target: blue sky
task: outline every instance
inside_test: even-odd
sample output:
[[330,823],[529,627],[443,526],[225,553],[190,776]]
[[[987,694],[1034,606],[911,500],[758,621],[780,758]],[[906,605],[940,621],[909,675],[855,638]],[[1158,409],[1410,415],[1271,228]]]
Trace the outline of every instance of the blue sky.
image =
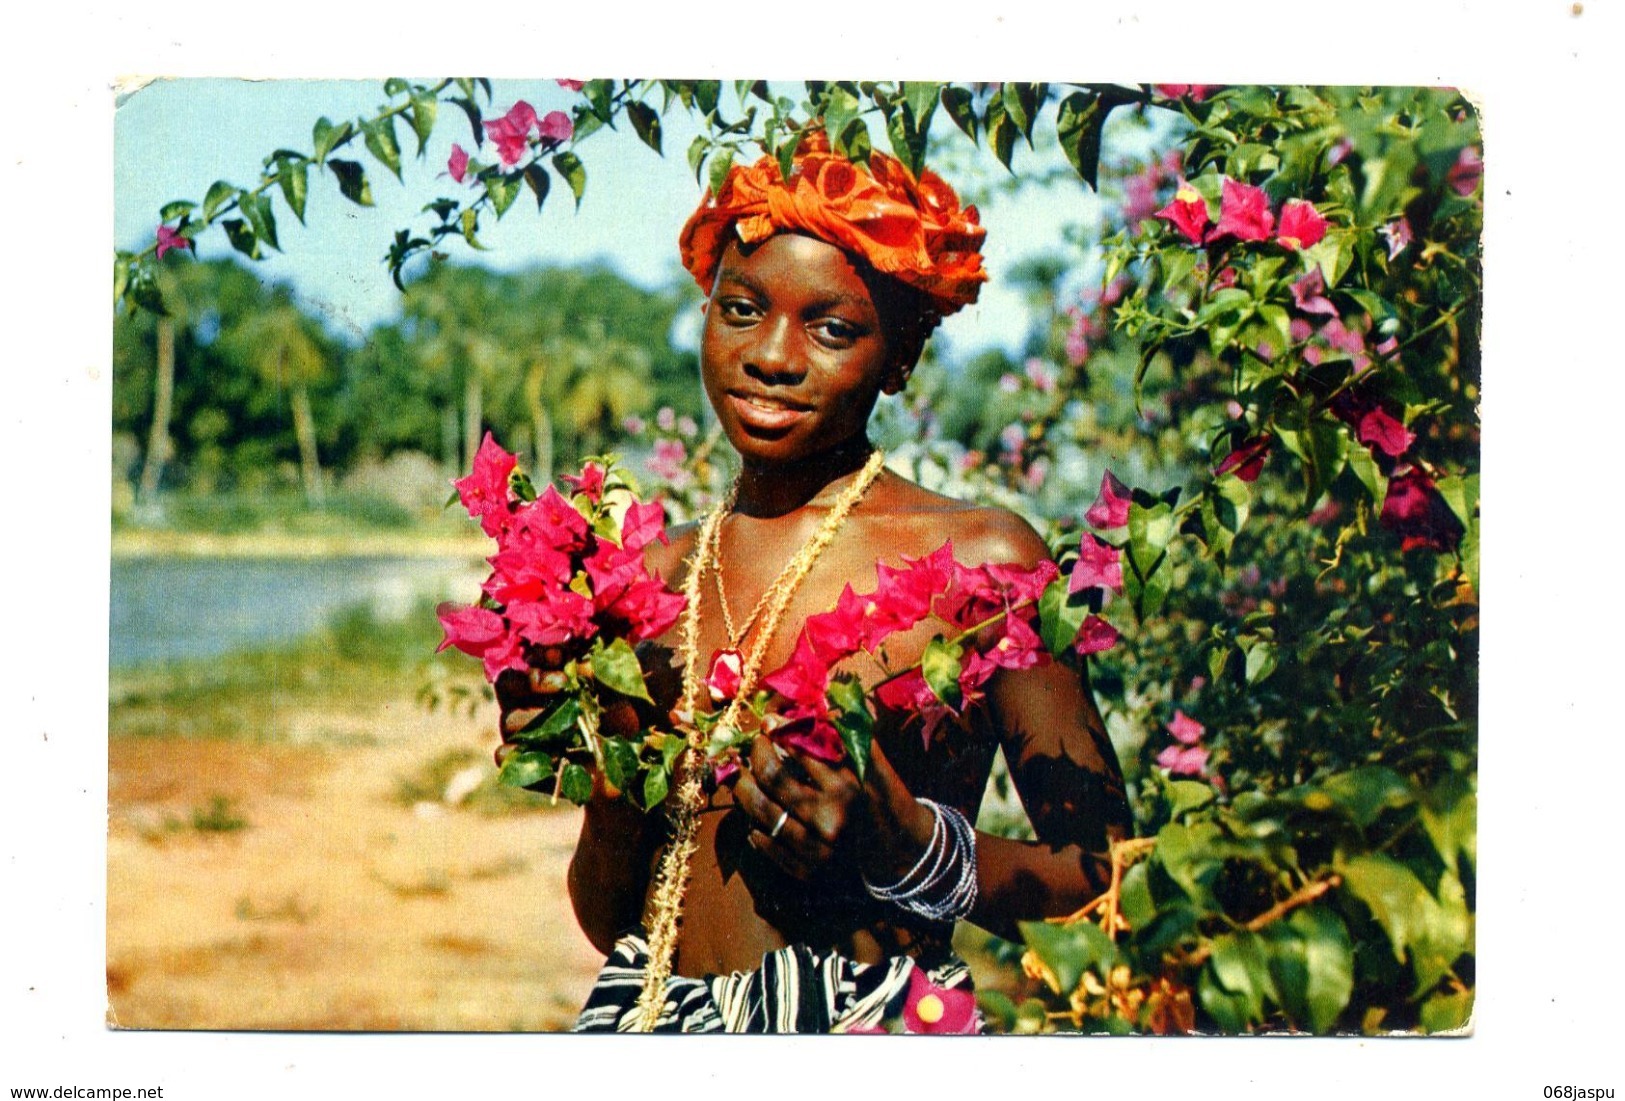
[[[156,81],[122,95],[116,114],[114,238],[120,248],[141,248],[151,242],[162,204],[177,197],[199,200],[214,180],[254,185],[262,159],[277,147],[310,150],[312,123],[324,115],[335,121],[373,113],[385,100],[381,81],[179,79]],[[480,237],[491,249],[481,255],[453,240],[453,258],[507,269],[540,262],[568,264],[602,259],[642,286],[655,286],[683,276],[677,261],[676,234],[701,194],[683,155],[697,128],[680,109],[665,116],[664,157],[656,156],[629,131],[600,131],[581,143],[589,181],[584,203],[575,211],[565,188],[555,188],[539,215],[525,193],[499,222],[484,221]],[[396,228],[429,225],[432,216],[419,213],[427,200],[460,190],[443,170],[453,140],[469,146],[467,121],[448,103],[422,160],[411,156],[412,139],[402,126],[404,186],[353,145],[368,170],[376,207],[363,209],[340,197],[331,177],[312,175],[306,225],[301,227],[277,196],[278,230],[283,249],[257,265],[264,276],[292,283],[308,307],[324,316],[334,331],[356,335],[394,313],[397,295],[381,261]],[[993,278],[980,304],[947,322],[940,337],[960,353],[992,345],[1018,346],[1029,322],[1019,297],[997,277],[1024,257],[1065,248],[1062,226],[1093,217],[1099,202],[1074,178],[1064,172],[1054,185],[1026,187],[1017,195],[994,191],[981,212],[989,233],[985,254]],[[577,97],[549,79],[495,82],[493,103],[497,112],[524,98],[541,113],[568,107]],[[983,155],[964,165],[952,182],[980,189],[1004,172]],[[218,228],[199,242],[200,257],[233,254]],[[1021,149],[1017,158],[1066,168],[1056,148]],[[962,152],[969,148],[939,116],[936,140]],[[1121,127],[1124,149],[1144,145],[1132,127]]]

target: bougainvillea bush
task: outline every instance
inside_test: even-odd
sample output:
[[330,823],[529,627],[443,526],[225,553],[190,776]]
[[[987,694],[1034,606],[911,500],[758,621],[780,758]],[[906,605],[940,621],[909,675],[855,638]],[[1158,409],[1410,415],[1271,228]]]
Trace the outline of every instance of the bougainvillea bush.
[[[1138,837],[1113,849],[1113,888],[1070,919],[1026,925],[1015,999],[988,991],[981,1007],[995,1027],[1019,1031],[1198,1032],[1452,1030],[1467,1024],[1473,1007],[1479,546],[1479,341],[1483,152],[1473,108],[1449,89],[806,82],[794,97],[762,82],[584,81],[568,118],[491,104],[486,84],[386,85],[393,102],[374,118],[317,125],[311,152],[278,151],[256,189],[212,188],[201,204],[170,203],[149,250],[116,258],[117,295],[154,306],[153,263],[219,222],[243,252],[274,244],[273,195],[302,212],[310,170],[320,168],[352,202],[366,200],[365,169],[351,142],[397,173],[396,119],[423,138],[446,100],[469,139],[445,168],[457,188],[425,206],[424,224],[397,232],[387,263],[399,278],[411,259],[476,234],[527,188],[541,204],[556,176],[582,201],[594,134],[621,121],[658,152],[664,116],[689,112],[701,126],[686,155],[700,182],[763,150],[787,160],[812,127],[854,158],[882,144],[914,168],[947,149],[961,162],[984,151],[1016,176],[1049,169],[1026,148],[1054,144],[1106,213],[1077,232],[1065,295],[1025,362],[976,399],[1012,415],[957,438],[938,414],[968,388],[919,380],[914,406],[893,418],[915,431],[899,458],[933,485],[1014,506],[1117,577],[1099,587],[1100,618],[1120,639],[1087,659],[1133,792]],[[1130,132],[1140,153],[1126,157],[1115,143]]]

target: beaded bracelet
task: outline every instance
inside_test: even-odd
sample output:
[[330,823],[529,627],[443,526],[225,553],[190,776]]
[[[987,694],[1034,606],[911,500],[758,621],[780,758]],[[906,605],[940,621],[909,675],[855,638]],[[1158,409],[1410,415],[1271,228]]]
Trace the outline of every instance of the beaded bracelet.
[[945,807],[929,799],[920,799],[933,812],[934,824],[930,842],[913,867],[894,885],[877,887],[864,876],[863,881],[869,894],[879,900],[894,903],[929,920],[947,923],[965,917],[974,907],[978,894],[975,832],[964,815],[953,807]]

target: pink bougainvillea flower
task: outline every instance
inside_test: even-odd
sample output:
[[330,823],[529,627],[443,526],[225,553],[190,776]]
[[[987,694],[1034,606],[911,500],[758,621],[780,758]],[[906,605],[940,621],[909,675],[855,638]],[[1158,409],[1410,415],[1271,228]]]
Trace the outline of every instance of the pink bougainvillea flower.
[[1203,232],[1210,220],[1206,199],[1187,182],[1182,180],[1169,204],[1154,212],[1154,216],[1173,224],[1192,244],[1202,244]]
[[[1292,284],[1291,289],[1292,298],[1297,309],[1306,314],[1334,317],[1338,315],[1336,307],[1324,296],[1325,288],[1324,277],[1320,268],[1316,266]],[[1300,340],[1307,338],[1308,330],[1305,325],[1302,336],[1293,333],[1293,339]]]
[[1224,177],[1222,183],[1222,194],[1219,220],[1205,238],[1211,242],[1228,235],[1240,241],[1262,241],[1270,238],[1275,220],[1269,209],[1267,196],[1260,188]]
[[1324,239],[1328,223],[1312,203],[1298,199],[1290,199],[1283,207],[1279,224],[1277,240],[1283,246],[1294,250],[1310,248]]
[[515,165],[527,148],[531,130],[537,125],[537,116],[532,106],[521,99],[503,117],[487,121],[485,125],[485,134],[496,146],[503,165],[509,167]]
[[814,654],[827,665],[832,666],[865,648],[866,627],[871,603],[867,598],[860,596],[847,584],[838,598],[834,609],[807,617],[803,628],[804,634]]
[[1017,669],[1027,669],[1045,663],[1048,656],[1041,639],[1026,618],[1016,615],[1010,615],[1004,621],[1003,636],[985,653],[986,660],[998,668]]
[[562,111],[554,110],[536,121],[539,135],[542,139],[557,142],[569,141],[573,134],[573,124],[569,115]]
[[1041,393],[1053,393],[1057,385],[1057,377],[1053,368],[1042,360],[1035,357],[1026,360],[1024,366],[1024,374],[1028,381]]
[[981,1030],[975,997],[970,991],[934,984],[923,970],[916,966],[911,975],[903,1011],[903,1023],[906,1032],[916,1034],[976,1034]]
[[1193,102],[1202,102],[1206,97],[1225,86],[1219,85],[1185,84],[1156,84],[1152,86],[1155,93],[1164,99],[1173,100],[1188,98]]
[[177,230],[161,223],[157,228],[156,258],[162,260],[168,251],[175,248],[186,249],[194,249],[194,242]]
[[562,480],[569,484],[575,492],[586,496],[588,500],[595,503],[601,498],[604,489],[606,470],[599,464],[590,462],[585,464],[580,475],[563,475]]
[[1204,776],[1206,772],[1208,761],[1208,750],[1198,745],[1171,745],[1164,748],[1156,757],[1156,763],[1174,775]]
[[1481,153],[1476,146],[1468,145],[1461,150],[1457,160],[1447,172],[1447,183],[1459,196],[1470,197],[1478,187],[1482,178],[1483,166]]
[[552,587],[543,590],[536,600],[511,604],[508,608],[508,617],[517,631],[526,641],[543,646],[559,645],[572,640],[590,638],[599,630],[594,620],[595,605],[590,599],[568,588]]
[[479,656],[508,632],[501,615],[487,608],[447,602],[437,606],[437,615],[446,636],[436,650],[437,654],[450,646],[473,656]]
[[646,577],[632,584],[618,601],[605,610],[610,614],[628,623],[628,640],[636,643],[662,636],[674,626],[686,607],[686,598],[681,594],[670,591],[659,578]]
[[1406,452],[1415,439],[1414,434],[1372,398],[1346,391],[1331,402],[1331,411],[1340,419],[1355,427],[1358,441],[1391,458],[1397,458]]
[[1000,391],[1007,394],[1013,394],[1021,391],[1022,385],[1020,377],[1007,371],[1001,377],[998,384]]
[[584,560],[583,565],[597,608],[605,610],[616,601],[635,583],[647,578],[643,556],[640,551],[618,546],[606,540],[599,543],[592,553]]
[[510,669],[523,672],[529,667],[523,652],[523,641],[517,632],[509,631],[489,646],[481,655],[487,681],[494,684],[501,673]]
[[1439,493],[1432,479],[1420,469],[1409,467],[1390,478],[1379,521],[1402,538],[1401,550],[1428,549],[1442,552],[1453,550],[1463,534],[1460,522]]
[[1214,470],[1215,478],[1233,472],[1243,482],[1254,482],[1259,476],[1272,444],[1272,437],[1266,433],[1234,449]]
[[665,545],[668,541],[664,524],[665,513],[664,506],[658,500],[645,503],[637,502],[630,505],[622,520],[621,533],[622,546],[630,550],[640,550],[656,540]]
[[1103,474],[1100,489],[1094,502],[1085,514],[1085,521],[1099,530],[1110,530],[1127,525],[1131,500],[1129,488],[1108,470]]
[[1091,614],[1084,620],[1074,644],[1074,650],[1082,656],[1112,650],[1119,640],[1119,633],[1110,623],[1098,616]]
[[481,520],[482,528],[494,538],[506,525],[489,519],[499,514],[505,518],[508,513],[508,488],[509,476],[517,464],[516,458],[498,445],[488,430],[475,456],[472,473],[465,477],[454,481],[460,501],[471,516]]
[[713,703],[720,704],[732,700],[737,693],[741,684],[743,657],[739,650],[730,648],[718,651],[714,654],[705,683]]
[[549,485],[535,500],[520,510],[513,542],[535,541],[566,552],[585,548],[588,531],[587,519],[554,487]]
[[505,605],[518,601],[539,601],[544,590],[566,586],[573,572],[570,556],[554,547],[537,541],[509,545],[486,560],[493,566],[493,573],[483,587],[492,598]]
[[651,457],[647,463],[649,471],[660,479],[680,488],[680,482],[686,481],[688,473],[684,466],[688,458],[686,447],[681,440],[661,439],[654,443]]
[[1413,241],[1413,231],[1407,218],[1402,217],[1384,225],[1379,231],[1386,242],[1388,258],[1391,262]]
[[572,92],[579,91],[584,87],[585,81],[581,80],[558,78],[556,80],[557,85]]
[[1123,587],[1121,551],[1089,533],[1084,533],[1080,541],[1080,555],[1072,569],[1069,581],[1069,592],[1076,593],[1092,588],[1104,588],[1121,593]]
[[825,699],[829,684],[830,668],[815,652],[804,632],[799,638],[790,658],[781,668],[762,678],[762,684],[790,702],[814,709],[822,715],[826,703]]
[[822,715],[794,707],[786,715],[787,721],[772,728],[768,735],[774,743],[784,748],[833,764],[842,760],[845,755],[845,747],[835,726]]
[[464,182],[467,172],[470,158],[468,153],[458,143],[453,143],[447,166],[447,170],[455,182],[460,183]]
[[1196,745],[1205,733],[1205,727],[1201,723],[1185,714],[1182,710],[1176,708],[1173,719],[1166,726],[1167,731],[1179,742],[1186,745]]

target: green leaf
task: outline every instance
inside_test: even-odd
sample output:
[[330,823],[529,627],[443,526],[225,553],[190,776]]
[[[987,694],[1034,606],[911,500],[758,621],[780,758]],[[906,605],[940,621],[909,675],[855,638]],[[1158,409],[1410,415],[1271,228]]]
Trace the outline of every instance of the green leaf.
[[989,143],[1000,163],[1013,173],[1011,166],[1015,141],[1018,134],[1018,127],[1010,118],[1002,98],[995,98],[988,106],[983,124],[987,134]]
[[1177,819],[1188,812],[1200,809],[1213,803],[1216,798],[1216,791],[1211,785],[1202,782],[1185,780],[1168,780],[1165,786],[1165,795],[1169,804],[1170,818]]
[[1249,514],[1251,491],[1247,483],[1238,478],[1228,477],[1211,483],[1205,488],[1201,506],[1201,513],[1204,542],[1221,562],[1228,553],[1235,538],[1245,523]]
[[1476,866],[1476,833],[1477,817],[1476,796],[1467,777],[1450,776],[1442,779],[1425,791],[1419,810],[1419,818],[1435,850],[1444,864],[1460,873],[1460,859],[1465,858],[1470,866]]
[[363,128],[365,146],[374,157],[400,179],[401,175],[400,151],[394,128],[394,116],[386,115],[365,124]]
[[649,771],[645,777],[643,791],[643,804],[646,808],[651,810],[658,807],[665,799],[669,790],[668,770],[656,768]]
[[574,762],[565,764],[563,771],[559,789],[562,796],[577,805],[583,805],[591,799],[593,788],[593,783],[590,772],[583,766]]
[[463,110],[470,124],[473,144],[477,146],[484,143],[482,114],[470,95],[463,97],[451,97],[450,101]]
[[1075,600],[1068,590],[1069,578],[1061,577],[1047,585],[1038,602],[1040,635],[1051,654],[1058,657],[1072,648],[1090,611],[1087,600],[1080,595]]
[[140,307],[158,316],[169,316],[163,297],[150,269],[144,264],[133,267],[128,289],[129,297]]
[[[1105,113],[1099,96],[1078,90],[1061,101],[1057,121],[1057,135],[1063,151],[1077,174],[1092,190],[1097,188],[1101,141]],[[1194,253],[1186,252],[1194,265]]]
[[1348,1003],[1353,988],[1354,956],[1348,933],[1340,917],[1326,906],[1310,906],[1295,911],[1286,920],[1267,926],[1262,935],[1269,946],[1269,964],[1279,1003],[1296,1024],[1318,1034],[1328,1033]]
[[564,749],[573,739],[573,733],[582,710],[578,699],[572,696],[561,702],[532,725],[514,735],[514,740],[519,744],[527,746],[550,746],[556,749]]
[[469,245],[474,248],[484,250],[485,246],[477,239],[478,221],[477,212],[472,208],[462,210],[459,221],[459,231]]
[[130,286],[132,270],[135,263],[134,257],[127,253],[119,253],[115,255],[114,274],[114,302],[116,306],[122,303]]
[[344,197],[361,206],[373,206],[373,200],[368,179],[362,166],[359,162],[348,160],[335,159],[326,161],[326,166],[335,173],[341,193]]
[[325,162],[330,154],[354,138],[355,129],[350,122],[346,121],[336,125],[323,116],[313,126],[313,143],[314,159],[319,162]]
[[1278,995],[1270,972],[1265,943],[1258,934],[1241,931],[1217,936],[1211,941],[1212,953],[1203,973],[1199,991],[1204,1007],[1225,1025],[1227,1031],[1245,1031],[1249,1025],[1263,1022],[1265,1001],[1279,1001]]
[[1388,479],[1382,472],[1370,450],[1364,447],[1350,447],[1347,456],[1349,468],[1367,492],[1374,506],[1380,508],[1386,497]]
[[410,86],[409,82],[402,78],[394,77],[386,79],[384,89],[386,96],[393,98],[407,91]]
[[704,134],[695,136],[687,151],[687,160],[698,184],[706,156],[712,146],[711,138]]
[[789,179],[792,174],[795,154],[805,136],[805,133],[797,132],[781,142],[776,151],[782,178]]
[[1353,821],[1362,829],[1369,827],[1384,810],[1408,805],[1416,799],[1412,784],[1393,770],[1382,766],[1367,766],[1330,776],[1320,783],[1319,789],[1348,813]]
[[637,775],[639,764],[637,751],[633,744],[625,739],[614,737],[606,737],[601,742],[604,774],[609,784],[620,791],[630,788]]
[[492,175],[484,178],[483,182],[485,190],[491,201],[494,213],[500,219],[517,197],[520,187],[518,175]]
[[873,147],[866,122],[861,118],[854,118],[846,126],[839,139],[833,143],[835,152],[859,163],[866,164]]
[[1024,942],[1049,969],[1056,981],[1052,988],[1056,994],[1066,995],[1077,987],[1085,971],[1094,968],[1104,975],[1117,961],[1116,946],[1104,931],[1086,920],[1063,925],[1039,921],[1023,921],[1018,924]]
[[831,87],[823,105],[823,123],[831,145],[840,152],[847,131],[859,117],[862,107],[860,100],[851,90],[839,84]]
[[1388,935],[1396,961],[1405,962],[1409,953],[1418,993],[1432,988],[1467,947],[1471,936],[1471,920],[1459,879],[1447,871],[1439,879],[1440,898],[1436,898],[1408,867],[1380,853],[1360,853],[1337,864],[1347,890],[1367,906],[1373,917]]
[[160,211],[160,222],[169,222],[185,214],[195,208],[197,204],[188,200],[176,200],[165,204]]
[[928,642],[921,659],[921,672],[926,682],[938,699],[951,708],[957,711],[961,703],[962,695],[959,683],[961,668],[962,646],[951,644],[939,636]]
[[1184,247],[1178,246],[1162,250],[1157,256],[1159,267],[1162,277],[1162,287],[1165,295],[1179,289],[1192,290],[1191,277],[1195,269],[1197,258],[1195,251]]
[[533,162],[526,166],[522,173],[525,181],[536,196],[537,208],[541,210],[550,189],[550,179],[545,170],[540,164]]
[[202,214],[204,221],[211,221],[221,208],[236,196],[238,189],[232,184],[223,180],[218,180],[209,187],[205,196]]
[[827,692],[828,699],[839,711],[834,717],[834,723],[853,765],[854,771],[860,781],[865,778],[870,761],[874,727],[863,687],[855,677],[838,677],[831,682]]
[[643,142],[658,154],[662,154],[662,134],[660,116],[650,107],[641,101],[631,100],[626,105],[626,112],[636,134]]
[[554,775],[553,761],[545,752],[519,751],[509,754],[498,773],[498,782],[505,786],[527,788],[542,784]]
[[302,159],[298,161],[284,160],[279,164],[278,179],[285,201],[303,225],[305,218],[306,201],[308,190],[308,162]]
[[613,106],[614,90],[613,81],[606,79],[593,79],[586,82],[581,92],[590,108],[592,114],[603,123],[613,127],[614,110]]
[[720,147],[710,160],[708,170],[708,184],[711,195],[718,194],[733,164],[735,154],[733,149],[726,147]]
[[1439,993],[1427,999],[1420,1008],[1420,1023],[1423,1030],[1430,1033],[1450,1032],[1465,1028],[1470,1024],[1474,1001],[1474,991],[1469,989]]
[[635,652],[625,638],[618,638],[607,646],[595,647],[591,655],[592,676],[599,682],[620,693],[627,696],[653,702],[646,688],[643,672]]
[[240,252],[252,259],[260,259],[258,239],[250,225],[242,219],[226,219],[222,224],[231,245]]
[[979,122],[973,106],[973,95],[969,90],[957,85],[948,85],[942,88],[941,101],[952,120],[973,142],[977,141],[979,129]]
[[427,142],[433,130],[438,115],[438,96],[429,89],[421,88],[413,92],[408,113],[409,122],[417,139],[417,154],[420,158],[425,154]]
[[1007,994],[994,990],[980,989],[976,991],[976,1004],[984,1019],[998,1032],[1007,1034],[1015,1030],[1017,1018],[1017,1007]]
[[1249,684],[1259,683],[1268,678],[1277,666],[1277,645],[1269,640],[1248,636],[1240,639],[1240,645],[1245,655],[1245,681]]
[[1124,874],[1120,887],[1120,913],[1128,922],[1131,929],[1140,930],[1151,923],[1157,915],[1158,908],[1150,889],[1147,865],[1143,862],[1132,865]]
[[280,251],[277,239],[274,213],[270,199],[266,195],[244,191],[238,196],[239,209],[245,216],[252,227],[256,237]]
[[1024,82],[1004,82],[1001,92],[1007,114],[1030,148],[1032,147],[1032,133],[1038,111],[1047,92],[1047,85]]
[[553,168],[567,181],[575,200],[578,210],[586,187],[586,175],[584,166],[576,153],[565,151],[554,155],[552,159]]

